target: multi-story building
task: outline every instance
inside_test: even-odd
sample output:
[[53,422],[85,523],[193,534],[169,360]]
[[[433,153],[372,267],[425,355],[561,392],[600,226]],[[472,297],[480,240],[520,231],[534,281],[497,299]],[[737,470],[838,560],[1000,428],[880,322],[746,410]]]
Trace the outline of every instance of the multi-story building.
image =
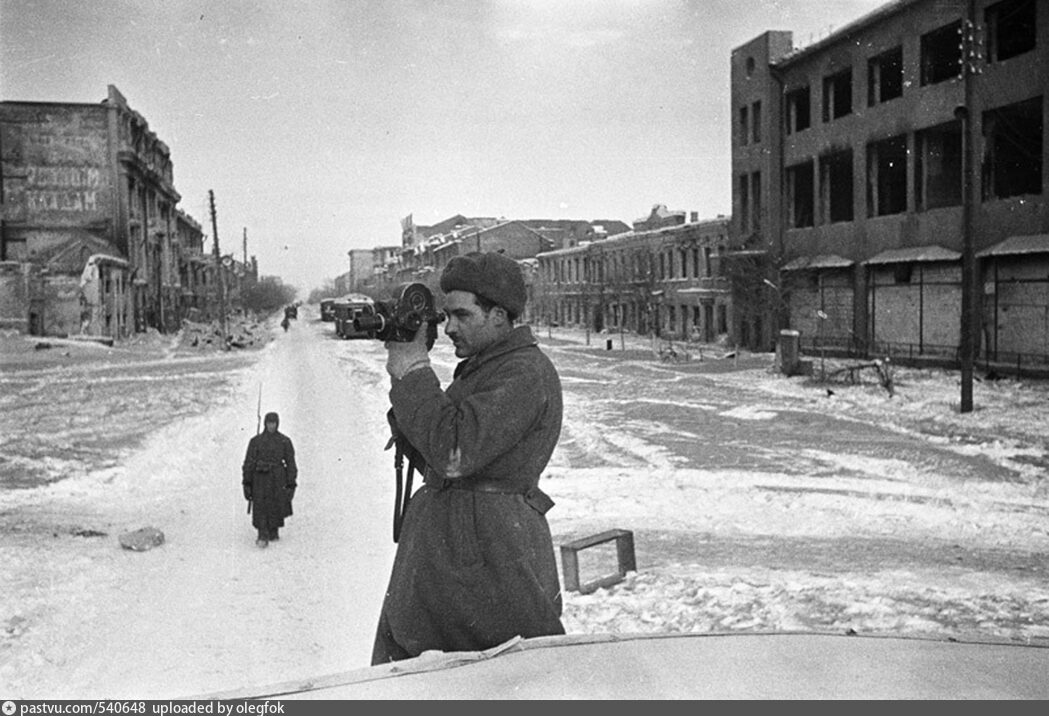
[[349,270],[346,276],[345,287],[339,294],[343,294],[358,291],[358,287],[366,285],[368,281],[372,280],[375,274],[376,262],[376,251],[372,249],[352,249],[347,252],[349,263]]
[[663,228],[641,231],[629,231],[601,240],[539,254],[535,285],[536,320],[561,325],[581,326],[592,330],[623,329],[668,337],[712,342],[729,333],[731,310],[731,291],[721,267],[721,259],[728,245],[729,218],[720,217],[710,220],[671,224]]
[[621,221],[612,219],[578,220],[552,219],[522,219],[521,223],[533,229],[545,238],[553,249],[569,248],[585,242],[597,241],[630,230],[630,226]]
[[1049,92],[1049,5],[1037,0],[895,0],[807,47],[794,48],[791,32],[767,32],[733,50],[731,59],[733,247],[758,277],[752,298],[770,309],[750,315],[756,344],[771,345],[776,327],[795,327],[808,340],[868,353],[921,356],[957,356],[962,337],[963,266],[972,261],[973,313],[981,358],[992,361],[1049,360],[1049,211],[1044,170],[1049,154],[1045,133]]
[[[508,219],[488,217],[468,217],[458,214],[432,226],[417,226],[410,215],[402,220],[402,245],[396,253],[376,260],[375,291],[386,294],[399,285],[412,282],[424,282],[436,292],[440,273],[452,257],[475,251],[501,252],[519,261],[525,273],[529,291],[537,290],[535,257],[551,249],[588,243],[608,236],[609,230],[628,230],[628,225],[616,220],[587,221],[583,220]],[[530,303],[524,320],[531,320],[534,310]]]
[[[131,108],[121,93],[111,84],[106,99],[97,104],[0,101],[0,198],[2,210],[0,229],[0,260],[35,267],[41,276],[36,289],[27,292],[27,304],[13,309],[9,320],[33,333],[104,335],[117,338],[151,327],[165,331],[177,329],[186,297],[180,272],[178,192],[174,188],[170,150],[150,129],[145,119]],[[9,274],[34,275],[34,269]]]

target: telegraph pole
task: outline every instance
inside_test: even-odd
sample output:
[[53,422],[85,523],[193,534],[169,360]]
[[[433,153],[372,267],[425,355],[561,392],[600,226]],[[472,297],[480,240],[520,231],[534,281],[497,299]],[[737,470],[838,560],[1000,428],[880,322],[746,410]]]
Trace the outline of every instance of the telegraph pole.
[[957,109],[956,114],[962,123],[963,161],[963,199],[962,296],[960,337],[961,388],[960,403],[960,413],[967,413],[973,411],[973,374],[978,330],[976,318],[976,265],[974,253],[973,221],[974,189],[973,164],[973,143],[974,139],[972,111],[973,99],[973,75],[980,72],[977,62],[981,59],[980,42],[976,25],[975,0],[968,0],[966,16],[962,21],[960,43],[962,52],[960,72],[964,87],[964,106]]
[[219,247],[215,203],[213,190],[209,190],[209,203],[213,234],[213,252],[219,291],[220,326],[224,348],[228,346],[227,341],[228,335],[227,328],[225,280]]

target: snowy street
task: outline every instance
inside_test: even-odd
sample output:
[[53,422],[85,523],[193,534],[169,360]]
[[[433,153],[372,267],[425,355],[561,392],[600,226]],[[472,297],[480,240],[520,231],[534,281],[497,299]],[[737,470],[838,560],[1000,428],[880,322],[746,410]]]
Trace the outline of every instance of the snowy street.
[[[118,467],[18,497],[29,501],[9,510],[10,493],[3,496],[4,564],[15,567],[16,589],[5,589],[0,682],[19,696],[175,696],[194,690],[271,679],[276,675],[304,676],[350,664],[366,664],[391,555],[386,493],[377,477],[388,472],[384,441],[379,370],[348,380],[330,354],[290,335],[266,346],[257,365],[237,375],[240,390],[206,414],[167,426]],[[254,434],[260,383],[264,411],[277,410],[296,444],[301,485],[282,541],[265,551],[258,550],[240,489],[240,468],[248,438]],[[150,524],[162,530],[168,542],[148,553],[135,553],[118,548],[116,534]],[[74,531],[89,528],[109,533],[105,539],[78,538]]]
[[[380,342],[338,340],[306,305],[288,333],[271,324],[272,340],[262,349],[224,354],[184,350],[171,336],[128,350],[61,344],[33,355],[11,347],[23,337],[6,337],[0,381],[0,559],[6,576],[0,604],[0,691],[16,698],[170,698],[321,675],[368,666],[373,633],[392,558],[393,455],[385,450],[388,381]],[[1049,644],[1049,441],[1049,387],[1044,382],[982,381],[976,385],[974,414],[958,414],[956,373],[897,369],[897,394],[891,398],[875,383],[826,386],[769,372],[771,356],[742,354],[737,361],[712,348],[684,363],[666,364],[653,357],[648,339],[597,336],[544,327],[536,335],[560,371],[566,398],[562,439],[541,485],[557,503],[548,516],[556,545],[614,527],[635,531],[638,570],[617,586],[588,595],[567,594],[564,620],[568,633],[661,633],[789,630],[915,633]],[[256,427],[261,385],[261,412],[277,411],[296,448],[300,474],[294,509],[279,542],[258,550],[239,484],[244,450]],[[117,535],[146,525],[164,531],[166,543],[141,554],[120,549]],[[431,354],[444,386],[457,360],[443,335]]]

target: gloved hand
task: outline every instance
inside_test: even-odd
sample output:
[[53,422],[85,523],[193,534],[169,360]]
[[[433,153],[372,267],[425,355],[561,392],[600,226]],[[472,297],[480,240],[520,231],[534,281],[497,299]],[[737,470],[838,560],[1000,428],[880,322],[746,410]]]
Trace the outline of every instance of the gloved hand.
[[244,496],[247,501],[251,501],[253,499],[252,486],[248,484],[243,484],[243,492]]
[[412,371],[430,366],[427,347],[426,326],[417,331],[412,341],[408,342],[389,341],[385,343],[388,354],[386,369],[390,376],[395,380],[399,380]]

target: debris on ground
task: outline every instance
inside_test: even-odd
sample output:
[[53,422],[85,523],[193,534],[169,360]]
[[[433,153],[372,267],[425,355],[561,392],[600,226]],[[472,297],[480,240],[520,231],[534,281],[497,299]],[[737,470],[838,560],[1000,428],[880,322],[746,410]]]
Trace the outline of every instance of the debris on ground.
[[269,334],[263,325],[255,321],[230,321],[224,343],[222,328],[217,320],[203,323],[184,320],[179,339],[179,347],[184,348],[209,349],[250,348],[265,344],[269,339]]
[[894,378],[891,360],[887,358],[883,360],[879,359],[869,362],[850,364],[826,374],[826,379],[842,378],[850,384],[855,384],[861,380],[862,371],[870,370],[875,373],[881,386],[886,389],[890,397],[894,395]]
[[120,545],[125,549],[133,551],[147,551],[164,543],[165,539],[163,532],[154,527],[144,527],[134,531],[121,534],[119,538]]

